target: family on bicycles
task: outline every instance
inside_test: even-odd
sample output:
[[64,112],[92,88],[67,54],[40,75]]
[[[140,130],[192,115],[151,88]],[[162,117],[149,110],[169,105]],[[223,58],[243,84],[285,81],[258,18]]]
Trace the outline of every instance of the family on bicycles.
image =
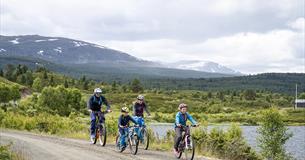
[[[145,135],[148,136],[148,132],[146,129],[144,118],[144,111],[147,113],[148,117],[152,117],[148,109],[147,105],[144,100],[144,95],[139,95],[134,103],[132,107],[133,111],[133,116],[129,115],[129,107],[121,107],[121,113],[122,113],[119,117],[118,124],[119,132],[119,136],[117,140],[118,146],[122,151],[127,147],[126,136],[132,136],[134,135],[129,135],[131,130],[129,123],[130,121],[134,123],[136,127],[132,127],[132,134],[136,135],[139,143],[143,143],[145,141],[149,140],[149,138],[145,139]],[[192,141],[190,138],[190,126],[185,125],[188,119],[192,124],[195,127],[199,125],[187,111],[188,106],[182,102],[178,107],[178,111],[175,118],[174,128],[175,129],[174,153],[179,159],[183,150],[180,148],[181,141],[185,140],[185,144],[183,149],[188,149],[192,147]],[[105,118],[104,114],[111,112],[110,106],[105,97],[101,95],[102,91],[100,88],[96,88],[93,95],[90,98],[88,102],[88,108],[90,112],[91,125],[90,126],[90,135],[91,141],[96,138],[96,122],[97,122],[96,118],[98,117],[98,123],[105,124]],[[106,112],[101,112],[101,108],[104,103],[107,107]],[[149,143],[146,143],[145,149],[147,149]],[[99,125],[97,126],[101,127],[104,125]],[[99,129],[102,131],[102,128]]]

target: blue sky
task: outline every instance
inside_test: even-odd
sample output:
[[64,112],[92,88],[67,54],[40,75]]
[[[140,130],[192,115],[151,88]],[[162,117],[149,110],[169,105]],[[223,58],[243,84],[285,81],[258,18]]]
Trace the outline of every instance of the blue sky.
[[300,72],[305,73],[304,32],[304,12],[305,5],[303,0],[212,0],[127,0],[64,0],[29,0],[25,1],[15,0],[0,0],[1,6],[0,35],[14,35],[37,34],[47,36],[58,36],[78,39],[96,43],[125,52],[142,59],[166,62],[173,62],[183,60],[203,60],[213,61],[244,73],[281,72]]

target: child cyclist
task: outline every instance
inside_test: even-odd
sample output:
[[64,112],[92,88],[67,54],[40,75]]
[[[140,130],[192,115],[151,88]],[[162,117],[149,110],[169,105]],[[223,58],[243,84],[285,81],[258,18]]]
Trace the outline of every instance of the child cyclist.
[[186,135],[188,135],[190,134],[189,129],[189,127],[185,127],[186,125],[186,121],[189,120],[193,125],[197,126],[199,125],[187,111],[188,106],[186,104],[182,103],[178,106],[179,111],[176,115],[175,122],[175,136],[174,149],[174,153],[177,154],[178,154],[178,148],[179,144],[182,139],[182,132],[185,131]]
[[121,107],[121,111],[122,113],[119,118],[118,123],[119,132],[121,136],[120,137],[120,147],[122,148],[126,148],[126,142],[125,140],[128,133],[129,122],[131,121],[135,124],[139,124],[127,113],[129,113],[129,109],[127,107],[123,107],[122,109]]

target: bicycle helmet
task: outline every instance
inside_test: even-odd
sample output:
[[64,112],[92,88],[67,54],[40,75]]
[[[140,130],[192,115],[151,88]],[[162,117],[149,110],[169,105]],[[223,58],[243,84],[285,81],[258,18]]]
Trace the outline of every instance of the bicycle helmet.
[[138,95],[137,99],[140,100],[144,100],[144,96],[142,95]]
[[188,107],[187,104],[183,103],[182,103],[180,104],[179,105],[178,110],[179,110],[183,108],[187,108]]
[[129,108],[127,107],[122,107],[121,109],[121,113],[122,112],[128,113],[129,112]]
[[94,91],[95,95],[97,93],[102,93],[102,90],[99,88],[95,88]]

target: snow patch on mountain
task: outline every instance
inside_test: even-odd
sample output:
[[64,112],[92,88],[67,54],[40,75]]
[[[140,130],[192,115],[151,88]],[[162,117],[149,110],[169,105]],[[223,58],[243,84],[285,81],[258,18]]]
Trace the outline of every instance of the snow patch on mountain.
[[48,39],[48,41],[55,41],[59,39],[57,39]]
[[2,48],[0,48],[0,52],[6,52],[6,50]]
[[48,40],[35,40],[35,42],[41,42],[46,41]]
[[42,50],[41,50],[36,53],[42,56],[45,55],[43,53],[45,52]]
[[187,60],[185,61],[180,61],[172,63],[167,64],[168,67],[171,68],[181,69],[188,70],[192,70],[199,71],[216,73],[233,74],[242,74],[239,72],[234,70],[227,67],[214,62],[208,61],[191,60]]
[[60,47],[58,47],[52,50],[56,51],[54,52],[62,53],[62,48]]
[[99,45],[91,45],[91,46],[99,48],[105,49],[106,47]]
[[14,40],[8,41],[14,44],[19,44],[19,40],[18,42],[19,38],[17,38]]
[[71,41],[73,42],[75,47],[79,47],[89,45],[86,43],[79,42],[75,41]]

